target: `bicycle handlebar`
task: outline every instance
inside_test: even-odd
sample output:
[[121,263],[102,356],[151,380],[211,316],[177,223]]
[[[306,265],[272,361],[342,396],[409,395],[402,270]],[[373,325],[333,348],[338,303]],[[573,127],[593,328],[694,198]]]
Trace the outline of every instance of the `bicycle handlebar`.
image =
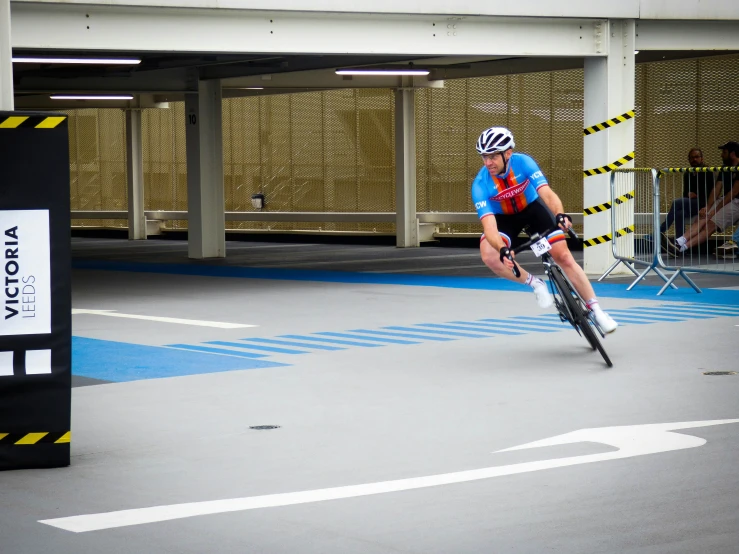
[[[510,259],[513,264],[513,272],[516,277],[520,277],[521,273],[519,268],[512,256],[511,252],[516,254],[530,247],[534,243],[544,237],[546,237],[551,233],[557,230],[561,230],[561,228],[558,224],[540,234],[536,233],[530,235],[530,239],[522,244],[511,250],[507,257]],[[568,234],[574,239],[578,238],[577,233],[570,226],[567,229]]]

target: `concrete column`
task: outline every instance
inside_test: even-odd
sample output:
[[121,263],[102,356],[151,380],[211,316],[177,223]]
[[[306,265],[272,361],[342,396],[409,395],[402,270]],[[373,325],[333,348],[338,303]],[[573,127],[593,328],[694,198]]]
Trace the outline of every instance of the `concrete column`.
[[188,250],[190,258],[197,259],[225,257],[225,213],[222,136],[222,101],[220,80],[199,81],[198,93],[187,93],[185,98],[188,207]]
[[0,0],[0,110],[5,111],[14,111],[14,97],[12,65],[12,52],[10,30],[11,32],[10,15],[10,0]]
[[[607,121],[634,109],[635,101],[635,20],[612,20],[602,24],[601,37],[604,57],[584,58],[584,124],[586,128]],[[584,164],[586,170],[604,167],[633,154],[635,141],[634,120],[630,119],[616,125],[584,137]],[[584,208],[610,202],[610,170],[604,173],[584,177]],[[606,271],[613,262],[611,241],[596,246],[586,247],[584,254],[584,266],[586,273],[599,275]],[[591,239],[612,233],[610,209],[603,212],[585,216],[584,239]],[[633,162],[622,164],[622,167],[633,167]],[[621,265],[617,270],[628,271],[625,266]]]
[[146,229],[146,221],[144,211],[144,188],[141,125],[141,109],[126,110],[127,184],[128,204],[128,236],[130,240],[142,240],[147,238]]
[[415,112],[414,91],[412,87],[412,77],[401,77],[401,87],[395,91],[395,137],[396,189],[396,247],[416,247],[420,246],[418,234],[418,222],[416,214],[416,155],[415,132]]

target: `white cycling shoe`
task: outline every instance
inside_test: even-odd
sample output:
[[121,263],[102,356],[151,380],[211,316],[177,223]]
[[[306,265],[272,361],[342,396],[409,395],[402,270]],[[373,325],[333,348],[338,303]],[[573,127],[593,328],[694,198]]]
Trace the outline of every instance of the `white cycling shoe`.
[[532,287],[538,303],[539,307],[543,309],[546,309],[552,306],[554,302],[554,299],[546,283],[540,280],[539,282]]
[[593,311],[596,322],[603,332],[607,334],[615,331],[618,326],[618,324],[610,315],[600,309],[599,311]]

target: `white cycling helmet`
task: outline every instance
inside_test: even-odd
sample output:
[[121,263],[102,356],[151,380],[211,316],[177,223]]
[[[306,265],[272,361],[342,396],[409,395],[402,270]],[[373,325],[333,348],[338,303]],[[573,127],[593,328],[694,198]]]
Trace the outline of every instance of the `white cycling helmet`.
[[511,148],[515,147],[513,136],[510,130],[504,127],[491,127],[481,133],[476,144],[476,149],[478,153],[482,155],[503,152]]

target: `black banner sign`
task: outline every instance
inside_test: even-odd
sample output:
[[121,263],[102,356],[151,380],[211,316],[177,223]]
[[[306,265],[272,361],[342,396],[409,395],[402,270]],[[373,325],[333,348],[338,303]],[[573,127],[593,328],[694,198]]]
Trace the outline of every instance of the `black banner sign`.
[[71,315],[70,176],[67,116],[62,114],[11,112],[0,112],[0,299],[2,314],[0,318],[0,469],[55,467],[70,465],[71,376]]

